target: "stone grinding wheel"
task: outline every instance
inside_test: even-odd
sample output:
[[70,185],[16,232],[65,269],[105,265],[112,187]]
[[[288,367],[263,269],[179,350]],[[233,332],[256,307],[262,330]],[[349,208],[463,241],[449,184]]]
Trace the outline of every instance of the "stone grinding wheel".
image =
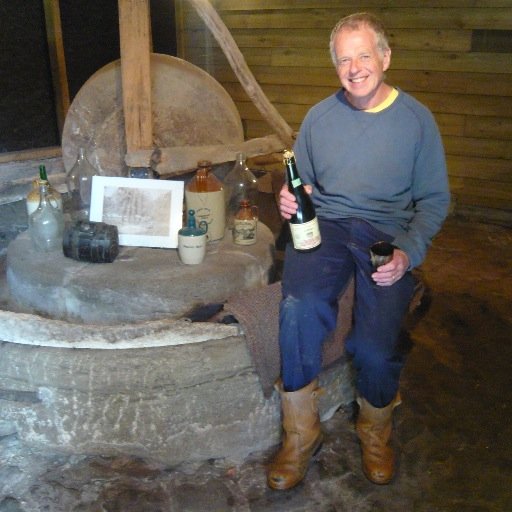
[[[205,71],[186,61],[167,55],[152,53],[151,58],[151,88],[154,146],[158,148],[193,145],[230,144],[244,141],[243,129],[239,113],[232,99],[221,85]],[[101,68],[89,78],[76,95],[66,116],[62,137],[63,162],[67,172],[75,164],[79,147],[84,147],[88,157],[103,176],[126,176],[127,168],[124,161],[126,152],[121,81],[121,62],[117,60]]]

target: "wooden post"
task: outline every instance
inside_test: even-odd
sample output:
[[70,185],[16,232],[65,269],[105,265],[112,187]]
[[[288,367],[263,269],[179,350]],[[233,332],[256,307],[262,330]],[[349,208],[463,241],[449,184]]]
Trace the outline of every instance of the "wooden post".
[[44,0],[43,4],[44,6],[46,28],[53,85],[55,91],[56,113],[59,132],[61,136],[62,134],[65,118],[70,105],[69,91],[63,41],[59,0]]
[[127,153],[142,149],[149,149],[153,146],[152,127],[151,90],[150,57],[151,48],[150,17],[149,0],[118,0],[120,33],[121,72],[122,76],[122,89]]

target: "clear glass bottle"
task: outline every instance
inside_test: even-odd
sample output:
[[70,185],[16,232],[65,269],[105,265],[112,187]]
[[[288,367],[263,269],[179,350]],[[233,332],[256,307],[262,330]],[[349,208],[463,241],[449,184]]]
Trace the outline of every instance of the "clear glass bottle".
[[257,204],[258,190],[258,183],[256,178],[246,164],[246,157],[244,153],[237,153],[235,163],[232,169],[225,177],[223,181],[225,190],[226,204],[226,221],[228,228],[232,228],[234,217],[238,210],[242,200],[249,200],[252,205]]
[[33,243],[38,251],[48,252],[62,247],[62,240],[64,224],[62,211],[52,205],[48,190],[47,182],[41,181],[39,186],[40,196],[40,202],[38,208],[29,216],[29,233]]
[[194,176],[187,184],[185,188],[185,199],[187,210],[194,210],[196,219],[199,225],[204,221],[207,225],[207,235],[208,241],[215,241],[223,238],[225,230],[225,208],[224,189],[222,183],[211,171],[211,162],[205,160],[198,162],[198,167]]
[[77,160],[73,167],[69,171],[66,178],[66,183],[70,197],[71,216],[73,220],[89,220],[91,198],[92,180],[95,175],[99,175],[97,171],[87,158],[83,148],[79,148]]
[[245,199],[240,202],[239,208],[234,217],[233,238],[233,243],[240,245],[251,245],[257,242],[257,231],[258,213],[257,206],[250,204],[249,200]]
[[40,201],[40,192],[39,187],[41,182],[45,182],[48,188],[48,192],[50,203],[55,207],[62,211],[63,209],[62,196],[48,181],[46,169],[44,165],[39,165],[39,179],[34,179],[32,183],[32,188],[26,198],[27,215],[29,216],[38,208]]

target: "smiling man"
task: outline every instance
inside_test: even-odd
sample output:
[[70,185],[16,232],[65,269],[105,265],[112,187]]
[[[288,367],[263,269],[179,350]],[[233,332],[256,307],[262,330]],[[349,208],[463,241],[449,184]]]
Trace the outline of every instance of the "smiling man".
[[367,110],[377,106],[387,99],[394,89],[384,82],[384,72],[389,68],[391,57],[391,52],[382,28],[378,24],[378,20],[373,20],[378,31],[369,29],[370,25],[361,25],[355,21],[359,18],[353,17],[352,21],[342,20],[338,28],[334,30],[330,43],[331,56],[335,66],[340,81],[344,89],[347,100],[356,108],[360,110]]
[[[310,458],[321,444],[322,436],[316,403],[323,341],[336,325],[339,296],[354,276],[355,296],[352,328],[346,340],[345,348],[355,367],[359,409],[356,427],[362,449],[363,471],[372,482],[382,484],[390,482],[394,474],[395,458],[392,446],[392,411],[400,403],[399,378],[406,359],[398,344],[399,333],[413,293],[414,281],[410,271],[424,260],[428,247],[445,219],[449,204],[449,192],[444,152],[438,128],[430,111],[409,95],[385,82],[384,74],[391,64],[391,52],[385,30],[379,19],[369,13],[358,13],[341,19],[331,33],[330,51],[342,88],[312,108],[304,119],[294,149],[299,173],[311,192],[319,221],[322,243],[318,249],[307,253],[296,252],[290,244],[286,249],[282,284],[283,296],[280,309],[281,380],[278,384],[283,412],[283,444],[268,470],[268,484],[275,489],[289,489],[304,479]],[[390,242],[394,247],[391,261],[375,269],[371,263],[369,247],[377,241]],[[285,184],[280,194],[280,212],[288,220],[296,210],[296,202]]]

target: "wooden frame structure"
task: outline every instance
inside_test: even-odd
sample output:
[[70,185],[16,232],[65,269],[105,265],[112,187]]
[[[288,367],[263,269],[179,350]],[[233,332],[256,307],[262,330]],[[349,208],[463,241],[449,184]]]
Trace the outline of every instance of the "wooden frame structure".
[[[234,144],[191,147],[155,148],[153,144],[150,69],[150,55],[152,47],[149,0],[118,0],[124,121],[127,151],[125,161],[128,167],[152,167],[163,177],[187,172],[195,167],[198,158],[220,163],[231,160],[234,152],[242,151],[250,157],[269,154],[291,146],[295,136],[294,131],[267,98],[254,77],[228,29],[208,0],[188,0],[218,42],[245,91],[263,117],[274,130],[275,134]],[[52,74],[57,97],[57,115],[60,134],[70,104],[60,20],[59,0],[44,0],[52,68]]]

